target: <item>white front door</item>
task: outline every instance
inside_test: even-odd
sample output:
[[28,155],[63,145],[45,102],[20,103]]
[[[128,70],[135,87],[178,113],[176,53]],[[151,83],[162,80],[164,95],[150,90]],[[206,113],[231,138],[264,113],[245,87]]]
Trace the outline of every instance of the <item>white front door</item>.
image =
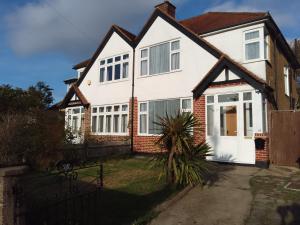
[[219,94],[207,96],[206,106],[207,128],[207,141],[211,146],[213,150],[213,154],[212,160],[227,162],[246,163],[252,164],[255,163],[255,152],[253,136],[253,121],[252,96],[252,92],[248,92],[248,98],[245,98],[244,93],[239,93]]

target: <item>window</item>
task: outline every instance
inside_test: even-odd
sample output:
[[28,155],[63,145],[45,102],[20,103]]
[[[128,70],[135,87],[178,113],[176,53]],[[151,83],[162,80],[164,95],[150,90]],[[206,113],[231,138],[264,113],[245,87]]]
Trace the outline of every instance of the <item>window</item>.
[[74,133],[79,133],[81,130],[83,126],[84,120],[84,108],[82,107],[78,107],[74,108],[70,108],[67,110],[66,111],[66,127],[70,128],[70,130]]
[[237,107],[235,106],[220,106],[220,135],[223,136],[237,136]]
[[189,97],[188,99],[176,99],[158,100],[140,103],[139,106],[139,133],[142,134],[159,134],[161,131],[160,127],[155,123],[159,122],[159,118],[164,117],[167,115],[172,116],[176,115],[176,113],[181,112],[191,112],[192,110],[192,101]]
[[120,104],[116,105],[110,105],[106,106],[94,107],[92,109],[92,129],[91,129],[93,133],[102,134],[126,134],[128,130],[127,128],[128,120],[128,106],[129,105],[125,104],[118,105]]
[[128,78],[129,72],[129,54],[126,54],[118,56],[109,58],[105,60],[101,60],[100,63],[100,77],[99,79],[100,83],[107,82],[115,80],[119,80]]
[[163,73],[173,71],[180,69],[180,42],[181,41],[177,40],[176,41],[168,42],[157,45],[147,48],[141,50],[141,54],[140,75],[142,76],[147,75],[151,75]]
[[231,94],[219,95],[218,97],[218,101],[219,103],[226,102],[239,101],[239,97],[238,93],[234,93],[236,94]]
[[147,133],[147,103],[141,103],[140,106],[139,113],[140,111],[139,126],[140,124],[139,129],[140,133],[144,134]]
[[289,76],[289,68],[290,67],[286,66],[284,68],[284,80],[285,90],[285,94],[288,96],[290,96],[290,91]]
[[252,97],[252,93],[250,92],[247,92],[243,93],[243,99],[244,103],[243,104],[244,122],[244,136],[248,137],[252,137],[253,133],[253,114],[252,101],[251,103]]
[[255,31],[246,32],[245,35],[245,58],[246,60],[250,60],[259,59],[260,57],[260,34],[259,30],[255,30]]
[[212,136],[214,135],[213,131],[214,127],[214,96],[208,96],[206,97],[207,101],[207,108],[206,106],[207,114],[207,134],[208,136]]
[[192,106],[191,99],[181,99],[181,112],[191,112],[192,110]]

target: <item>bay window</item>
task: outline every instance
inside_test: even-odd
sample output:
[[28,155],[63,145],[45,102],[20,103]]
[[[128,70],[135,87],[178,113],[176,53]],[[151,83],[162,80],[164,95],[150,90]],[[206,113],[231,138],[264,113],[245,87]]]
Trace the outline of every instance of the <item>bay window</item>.
[[164,73],[172,71],[175,71],[180,69],[180,42],[181,41],[178,40],[169,42],[162,43],[157,45],[142,49],[141,51],[140,74],[142,76],[148,75],[152,75]]
[[100,60],[100,77],[99,79],[100,83],[107,82],[115,80],[115,81],[128,78],[129,72],[129,54],[123,54],[125,55],[121,55]]
[[139,103],[139,133],[142,134],[158,134],[162,131],[157,123],[158,121],[159,123],[159,119],[165,117],[166,115],[170,116],[174,116],[179,112],[192,112],[192,101],[190,98],[182,99],[178,99],[157,100]]
[[84,108],[82,107],[76,107],[72,108],[69,108],[66,112],[66,127],[70,129],[73,133],[77,133],[80,132],[83,126],[84,120]]
[[106,106],[94,107],[92,109],[92,120],[91,129],[92,133],[97,134],[125,134],[129,131],[127,126],[128,122],[128,104],[124,104],[118,105],[120,104],[116,105],[110,105]]

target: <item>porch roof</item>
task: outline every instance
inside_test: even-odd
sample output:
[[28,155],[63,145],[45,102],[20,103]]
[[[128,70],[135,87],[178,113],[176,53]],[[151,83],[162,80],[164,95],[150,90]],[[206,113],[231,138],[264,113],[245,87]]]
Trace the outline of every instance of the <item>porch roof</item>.
[[222,55],[218,61],[212,68],[205,76],[197,85],[193,90],[194,99],[195,98],[199,98],[204,92],[221,73],[225,68],[227,68],[240,78],[250,85],[254,88],[258,90],[272,103],[275,108],[277,108],[277,107],[273,94],[273,88],[269,86],[266,82],[255,74],[236,62],[232,59],[226,55]]
[[74,94],[77,96],[83,106],[85,106],[89,105],[89,103],[83,94],[80,90],[76,85],[77,84],[73,84],[70,88],[69,92],[67,94],[63,100],[60,105],[61,108],[66,108],[67,106]]

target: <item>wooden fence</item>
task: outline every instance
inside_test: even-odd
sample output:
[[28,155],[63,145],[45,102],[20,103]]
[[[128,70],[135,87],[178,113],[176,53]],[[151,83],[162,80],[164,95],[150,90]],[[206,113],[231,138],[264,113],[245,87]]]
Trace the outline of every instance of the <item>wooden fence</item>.
[[271,127],[270,132],[270,157],[271,163],[276,165],[289,166],[300,166],[300,111],[271,111],[270,124]]

